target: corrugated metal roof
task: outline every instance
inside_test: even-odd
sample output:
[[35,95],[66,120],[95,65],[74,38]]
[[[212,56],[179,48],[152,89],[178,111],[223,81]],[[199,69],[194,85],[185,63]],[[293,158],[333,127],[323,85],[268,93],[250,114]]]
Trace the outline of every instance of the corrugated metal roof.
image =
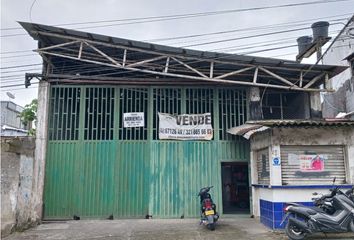
[[256,124],[264,126],[275,127],[297,127],[312,126],[316,127],[317,125],[318,127],[325,126],[354,126],[354,122],[353,120],[341,119],[326,119],[322,120],[266,120],[252,121],[248,121],[247,124]]
[[342,119],[328,119],[324,120],[268,120],[248,121],[244,124],[230,129],[227,132],[233,135],[238,135],[242,136],[248,140],[254,133],[264,131],[270,128],[279,127],[288,127],[292,128],[301,127],[346,127],[351,126],[349,127],[354,127],[354,121],[350,120]]
[[[66,41],[55,37],[45,36],[38,33],[40,32],[44,32],[64,35],[91,40],[128,47],[132,47],[147,51],[153,51],[167,54],[171,54],[194,58],[200,58],[211,61],[213,59],[217,59],[221,61],[233,63],[235,62],[247,64],[257,64],[265,66],[270,66],[283,67],[288,69],[288,74],[297,76],[298,73],[289,71],[291,69],[301,69],[305,71],[309,69],[316,71],[325,71],[329,73],[329,77],[333,77],[347,68],[343,66],[319,65],[305,64],[297,63],[299,62],[280,59],[259,57],[234,54],[229,54],[195,50],[183,48],[173,47],[126,39],[79,31],[45,25],[35,23],[19,22],[19,23],[35,40],[39,40],[48,45],[64,43]],[[311,74],[311,72],[307,72],[306,77],[310,79],[316,76]]]

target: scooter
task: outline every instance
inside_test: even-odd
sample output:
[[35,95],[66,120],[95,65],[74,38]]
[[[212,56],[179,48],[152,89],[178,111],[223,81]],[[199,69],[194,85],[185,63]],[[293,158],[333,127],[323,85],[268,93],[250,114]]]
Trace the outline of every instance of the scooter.
[[217,221],[219,217],[218,213],[216,211],[216,205],[214,204],[210,194],[209,193],[210,189],[214,186],[211,186],[200,189],[198,196],[200,197],[201,211],[201,219],[200,224],[202,224],[206,225],[208,229],[214,231],[215,229],[215,224]]
[[306,207],[302,205],[294,203],[288,203],[285,209],[286,214],[283,220],[283,222],[288,218],[288,222],[284,231],[291,240],[302,240],[309,234],[318,232],[333,233],[347,232],[350,231],[354,232],[354,203],[348,195],[344,193],[337,187],[336,187],[327,198],[331,198],[332,205],[335,210],[334,214],[329,214],[318,208],[318,209],[311,207]]

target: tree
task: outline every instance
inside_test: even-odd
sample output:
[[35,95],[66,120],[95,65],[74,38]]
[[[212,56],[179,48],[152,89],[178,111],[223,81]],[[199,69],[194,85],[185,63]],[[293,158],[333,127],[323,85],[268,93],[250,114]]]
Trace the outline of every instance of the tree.
[[[26,126],[33,122],[35,123],[37,119],[37,115],[38,101],[37,99],[33,99],[30,104],[25,105],[25,106],[23,110],[20,114],[19,116],[23,124]],[[30,124],[30,128],[28,134],[29,135],[34,136],[35,134],[35,130]]]

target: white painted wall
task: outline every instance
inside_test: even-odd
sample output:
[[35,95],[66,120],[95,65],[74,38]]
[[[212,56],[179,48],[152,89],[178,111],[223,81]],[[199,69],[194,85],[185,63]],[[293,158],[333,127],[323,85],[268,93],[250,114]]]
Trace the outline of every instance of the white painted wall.
[[[349,25],[333,44],[328,50],[326,54],[323,57],[323,64],[330,65],[334,65],[349,66],[348,61],[344,59],[354,52],[354,22],[352,22]],[[338,88],[342,86],[345,81],[349,79],[352,75],[350,68],[331,79],[333,88],[337,90]]]

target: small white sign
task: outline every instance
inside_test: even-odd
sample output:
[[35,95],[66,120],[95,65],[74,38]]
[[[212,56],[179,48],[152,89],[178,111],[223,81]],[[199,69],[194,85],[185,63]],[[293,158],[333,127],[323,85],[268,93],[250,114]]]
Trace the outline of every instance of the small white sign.
[[126,128],[135,127],[144,127],[144,112],[133,112],[129,113],[124,113],[123,116],[123,121],[124,125],[122,125]]

